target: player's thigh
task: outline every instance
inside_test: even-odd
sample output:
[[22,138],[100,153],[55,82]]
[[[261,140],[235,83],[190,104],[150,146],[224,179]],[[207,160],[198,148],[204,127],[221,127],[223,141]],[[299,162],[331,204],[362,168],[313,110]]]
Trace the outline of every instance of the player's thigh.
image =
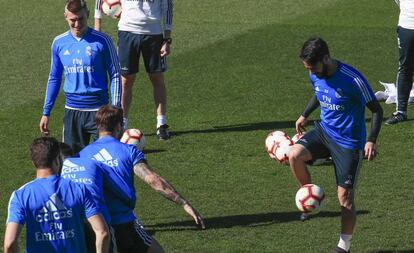
[[130,32],[122,31],[118,31],[118,55],[120,63],[121,69],[121,75],[128,75],[137,73],[139,69],[139,62],[140,50],[141,39],[142,35],[136,34]]
[[158,73],[166,71],[167,67],[166,61],[166,57],[161,57],[160,52],[163,42],[163,37],[160,33],[159,35],[143,35],[142,40],[141,47],[145,68],[148,73]]
[[135,220],[124,224],[113,225],[115,236],[116,246],[119,253],[129,253],[148,252],[148,249],[151,247],[153,239],[144,229],[142,225],[140,224],[139,220]]
[[363,156],[363,151],[358,149],[348,149],[344,148],[333,142],[331,142],[330,147],[332,158],[333,164],[334,162],[335,173],[337,185],[342,187],[346,189],[353,189],[356,187]]
[[79,111],[76,110],[66,109],[65,110],[63,122],[63,142],[71,146],[73,150],[75,153],[79,152],[82,147],[83,133],[83,127],[82,122],[79,117]]
[[305,161],[310,164],[312,164],[315,160],[330,157],[330,152],[328,148],[326,146],[323,138],[324,138],[320,131],[320,130],[315,128],[305,134],[302,138],[297,141],[295,145],[299,145],[309,152],[310,156],[305,152],[303,152],[304,155],[306,159]]
[[92,136],[92,141],[94,141],[98,139],[98,133],[96,123],[96,111],[89,111],[85,112],[82,112],[83,130],[84,130],[85,138],[89,141]]

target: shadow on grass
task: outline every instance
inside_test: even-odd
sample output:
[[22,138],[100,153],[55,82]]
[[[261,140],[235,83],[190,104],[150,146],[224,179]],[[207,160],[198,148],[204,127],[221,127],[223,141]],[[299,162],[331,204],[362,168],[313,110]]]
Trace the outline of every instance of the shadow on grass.
[[[187,134],[209,133],[230,132],[244,132],[262,130],[271,130],[284,129],[295,128],[296,121],[270,121],[268,122],[263,122],[249,123],[239,124],[220,126],[213,126],[212,128],[208,129],[195,130],[175,131],[171,132],[171,137]],[[307,123],[307,128],[312,129],[316,120],[309,120]],[[369,122],[372,120],[368,117],[365,122]],[[156,133],[151,133],[147,136],[152,136]],[[383,118],[383,123],[386,119],[388,118]]]
[[395,249],[397,250],[383,250],[373,251],[370,253],[414,253],[414,249],[408,250],[401,250]]
[[[243,132],[261,130],[273,130],[278,129],[295,128],[295,121],[271,121],[269,122],[264,122],[250,123],[240,124],[221,126],[214,126],[209,129],[194,130],[176,131],[172,131],[172,136],[177,136],[187,134],[209,133],[228,132]],[[314,121],[311,120],[307,122],[310,126]],[[156,135],[152,133],[147,136]]]
[[144,154],[148,154],[157,153],[164,152],[167,150],[161,149],[144,149],[143,152]]
[[[204,221],[207,229],[219,229],[237,227],[251,227],[264,226],[281,223],[299,221],[300,212],[273,212],[271,213],[263,213],[255,214],[239,215],[205,218]],[[152,234],[158,231],[170,231],[193,230],[197,230],[194,221],[187,220],[187,221],[170,222],[151,225],[146,225],[146,229]],[[331,217],[340,217],[341,213],[339,212],[323,211],[311,216],[310,220]],[[362,210],[357,212],[358,215],[364,215],[369,213],[370,211]]]

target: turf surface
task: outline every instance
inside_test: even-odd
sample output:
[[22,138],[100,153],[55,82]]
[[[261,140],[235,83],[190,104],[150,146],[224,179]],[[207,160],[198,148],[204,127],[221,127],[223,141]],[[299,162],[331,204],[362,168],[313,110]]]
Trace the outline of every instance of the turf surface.
[[[302,43],[311,35],[319,35],[326,39],[334,57],[352,65],[362,72],[376,91],[382,89],[377,81],[394,82],[398,56],[395,29],[399,10],[393,1],[346,0],[292,1],[269,0],[253,1],[230,0],[222,1],[214,0],[206,1],[187,0],[175,1],[174,42],[166,76],[168,88],[168,121],[176,135],[168,142],[159,142],[155,136],[155,121],[151,85],[144,74],[140,75],[134,87],[134,99],[129,126],[142,129],[147,136],[146,153],[150,164],[167,179],[204,215],[208,230],[198,231],[191,220],[181,208],[163,198],[137,179],[136,184],[139,199],[136,209],[137,215],[168,252],[327,252],[337,244],[340,216],[335,190],[333,169],[329,166],[312,167],[312,176],[315,183],[323,187],[327,195],[325,206],[322,211],[308,222],[300,223],[294,201],[297,185],[287,167],[275,164],[264,151],[264,139],[271,130],[283,130],[293,135],[295,121],[311,95],[311,91],[306,72],[297,56]],[[38,128],[50,64],[50,45],[53,38],[67,29],[63,16],[63,1],[40,1],[26,0],[14,2],[2,18],[0,85],[0,190],[0,220],[5,221],[7,214],[7,202],[12,191],[33,178],[34,171],[29,160],[28,146],[33,138],[39,136]],[[352,252],[414,252],[413,205],[413,120],[400,125],[383,127],[378,143],[380,155],[374,163],[365,161],[360,176],[357,198],[358,220],[352,248]],[[52,134],[60,139],[64,96],[60,96],[53,111],[51,121]],[[104,30],[116,40],[116,21],[104,18]],[[391,113],[395,106],[384,105],[385,117]],[[0,237],[4,238],[4,225],[0,230]],[[9,2],[1,0],[4,6],[10,6]],[[311,119],[318,119],[316,111]]]

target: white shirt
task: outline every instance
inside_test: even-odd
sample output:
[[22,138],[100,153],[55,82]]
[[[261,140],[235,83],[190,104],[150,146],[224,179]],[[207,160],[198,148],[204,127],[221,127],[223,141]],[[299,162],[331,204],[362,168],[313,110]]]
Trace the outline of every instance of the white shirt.
[[[173,0],[121,0],[122,12],[120,20],[118,24],[118,29],[121,31],[126,31],[139,34],[162,34],[164,30],[172,30],[173,4]],[[95,18],[101,18],[100,4],[101,0],[96,0],[95,7]]]
[[404,28],[409,29],[414,29],[414,0],[399,0],[400,13],[399,17],[399,21],[398,25]]

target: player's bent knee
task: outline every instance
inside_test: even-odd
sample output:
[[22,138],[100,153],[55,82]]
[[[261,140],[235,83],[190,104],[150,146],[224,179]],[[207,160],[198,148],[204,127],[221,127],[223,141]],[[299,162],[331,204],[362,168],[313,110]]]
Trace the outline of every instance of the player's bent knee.
[[302,146],[298,145],[294,145],[292,148],[292,149],[289,154],[289,161],[291,164],[299,161],[304,162],[308,160],[305,154],[304,153],[304,149]]

